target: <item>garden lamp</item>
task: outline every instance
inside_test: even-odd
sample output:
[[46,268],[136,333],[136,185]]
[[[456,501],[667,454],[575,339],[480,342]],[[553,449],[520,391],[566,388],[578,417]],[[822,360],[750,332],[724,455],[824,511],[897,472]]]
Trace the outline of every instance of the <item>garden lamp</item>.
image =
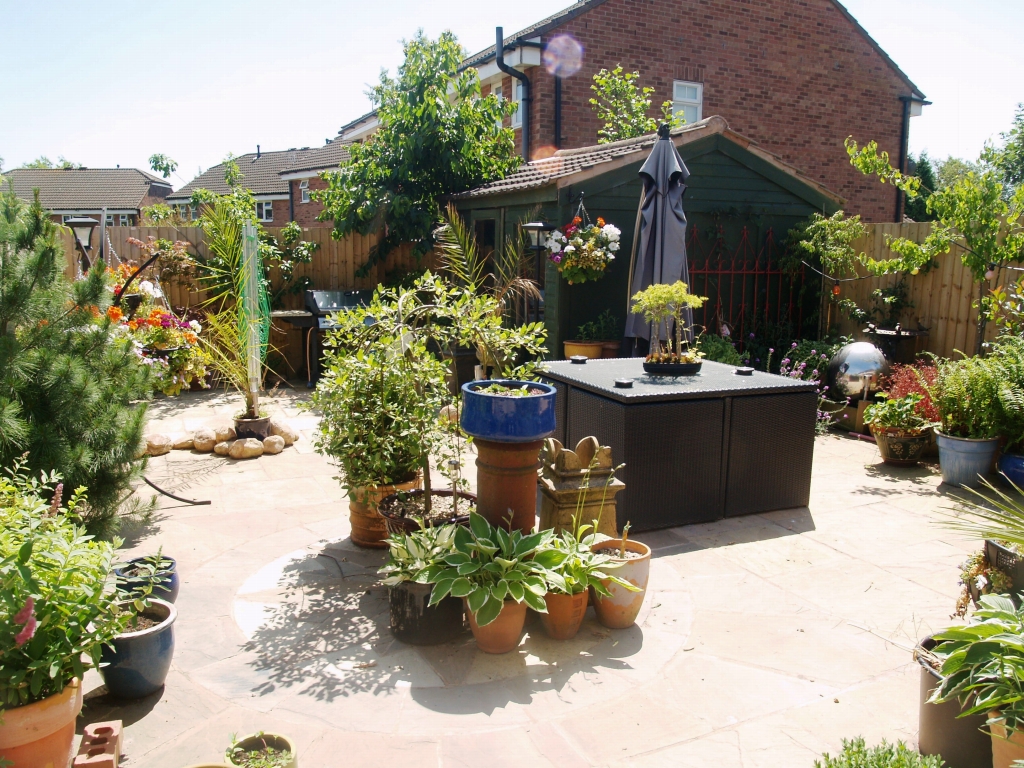
[[[555,229],[554,225],[541,221],[523,223],[521,227],[527,234],[530,241],[530,246],[535,256],[535,281],[539,288],[541,284],[542,268],[542,261],[541,254],[546,248],[545,242],[547,233]],[[538,300],[535,305],[534,320],[539,322],[540,308],[540,301]]]
[[83,273],[88,271],[91,266],[91,262],[87,252],[91,250],[91,235],[93,230],[99,223],[96,219],[85,217],[74,217],[66,220],[64,224],[72,229],[76,239],[76,243],[81,252],[81,265]]

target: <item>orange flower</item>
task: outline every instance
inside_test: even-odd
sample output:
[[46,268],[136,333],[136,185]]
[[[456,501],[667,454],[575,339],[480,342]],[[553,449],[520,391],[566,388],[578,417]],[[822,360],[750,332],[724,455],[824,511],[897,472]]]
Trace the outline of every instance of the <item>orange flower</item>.
[[597,220],[597,226],[600,227],[604,227],[606,223],[604,219],[602,217],[598,217]]
[[115,322],[120,322],[123,318],[123,312],[119,307],[115,306],[110,306],[107,311],[107,315],[109,319]]
[[136,320],[132,320],[128,322],[128,324],[129,329],[133,331],[138,329],[138,323]]
[[577,216],[573,218],[572,223],[574,225],[579,225],[582,221],[581,217]]

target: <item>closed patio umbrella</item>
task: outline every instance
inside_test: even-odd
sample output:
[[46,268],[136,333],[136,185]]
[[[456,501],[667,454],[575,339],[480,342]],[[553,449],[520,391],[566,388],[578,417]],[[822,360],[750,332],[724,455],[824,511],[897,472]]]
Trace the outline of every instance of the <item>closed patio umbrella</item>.
[[[682,203],[689,172],[670,137],[670,127],[664,123],[658,130],[659,138],[639,172],[644,187],[639,208],[630,268],[629,297],[655,283],[672,284],[679,280],[689,283],[685,238],[687,224]],[[627,304],[626,349],[635,355],[643,351],[640,340],[650,341],[652,328],[643,316],[630,312],[632,302],[630,297]],[[687,327],[686,337],[692,341],[692,311],[688,307],[685,315]]]

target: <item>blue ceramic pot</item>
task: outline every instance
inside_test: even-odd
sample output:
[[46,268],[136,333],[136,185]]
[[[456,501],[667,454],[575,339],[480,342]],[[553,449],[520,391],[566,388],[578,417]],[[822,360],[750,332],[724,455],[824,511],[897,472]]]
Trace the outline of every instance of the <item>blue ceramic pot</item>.
[[[462,386],[463,398],[461,425],[464,431],[476,438],[498,442],[517,443],[534,442],[551,434],[556,426],[554,387],[543,383],[506,380],[484,380],[469,382]],[[532,394],[525,396],[507,396],[478,391],[493,385],[511,388],[527,386],[532,390],[540,390],[540,394]]]
[[[162,559],[171,563],[166,571],[158,571],[157,578],[153,584],[151,596],[173,604],[179,592],[180,582],[176,569],[176,561],[172,558],[166,557],[161,555]],[[124,566],[114,569],[116,576],[128,582],[135,580],[141,580],[140,577],[129,576],[124,572],[136,564],[145,564],[145,558],[136,558],[129,561]]]
[[982,478],[991,471],[995,455],[999,442],[999,438],[983,439],[970,439],[947,436],[936,429],[935,434],[939,452],[940,466],[943,482],[955,486],[977,487],[980,483],[979,474]]
[[133,633],[130,623],[125,632],[115,638],[110,645],[103,645],[100,671],[110,695],[124,699],[135,699],[147,696],[157,691],[163,686],[170,668],[175,645],[173,627],[176,617],[176,610],[172,604],[158,599],[150,599],[150,607],[145,614],[161,623]]
[[1020,488],[1024,489],[1024,455],[1004,453],[1000,457],[998,461],[998,469],[1002,473],[1014,484]]

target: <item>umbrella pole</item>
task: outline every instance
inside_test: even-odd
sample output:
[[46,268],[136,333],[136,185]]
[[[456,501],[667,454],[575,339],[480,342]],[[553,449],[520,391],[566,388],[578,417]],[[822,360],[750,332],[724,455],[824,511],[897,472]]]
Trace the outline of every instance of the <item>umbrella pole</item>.
[[[631,251],[631,257],[629,271],[627,277],[627,291],[626,314],[627,320],[631,310],[632,281],[639,239],[642,211],[646,198],[646,187],[643,187],[635,221],[634,236]],[[634,341],[632,353],[636,352],[636,341],[634,337]]]

